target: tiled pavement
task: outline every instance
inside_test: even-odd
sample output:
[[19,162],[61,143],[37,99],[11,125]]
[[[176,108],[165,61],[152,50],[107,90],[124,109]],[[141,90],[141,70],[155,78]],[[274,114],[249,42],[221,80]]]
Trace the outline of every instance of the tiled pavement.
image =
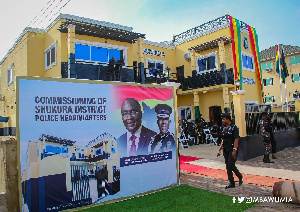
[[[181,175],[180,179],[182,183],[186,184],[203,189],[236,197],[263,197],[272,197],[272,187],[262,186],[251,184],[244,183],[242,186],[231,189],[224,189],[227,184],[228,186],[228,181],[223,180],[185,171],[181,169],[180,173]],[[283,169],[287,170],[300,171],[300,146],[293,148],[288,148],[284,150],[277,153],[277,156],[281,159],[275,160],[274,164],[266,164],[262,162],[262,156],[246,161],[238,161],[236,166],[242,165],[256,167],[270,168],[267,170],[278,169]],[[180,155],[192,156],[207,159],[214,160],[218,162],[224,162],[224,158],[220,157],[217,158],[216,156],[219,146],[211,146],[203,144],[204,145],[200,145],[192,146],[189,148],[184,149],[180,148]],[[268,203],[264,202],[257,205],[249,210],[248,211],[258,212],[259,211],[300,211],[300,205],[288,203]],[[293,176],[287,177],[289,179]]]
[[247,165],[255,167],[272,168],[279,169],[283,169],[296,171],[300,171],[300,146],[292,148],[290,148],[284,149],[286,150],[281,151],[276,154],[279,158],[280,159],[273,160],[271,160],[275,162],[273,164],[263,163],[262,160],[263,156],[254,158],[247,161],[238,161],[237,164]]

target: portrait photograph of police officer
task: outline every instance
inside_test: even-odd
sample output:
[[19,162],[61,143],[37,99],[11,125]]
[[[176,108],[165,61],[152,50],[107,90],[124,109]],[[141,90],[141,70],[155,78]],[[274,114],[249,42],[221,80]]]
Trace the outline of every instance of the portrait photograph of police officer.
[[159,129],[159,133],[154,137],[152,139],[148,148],[149,155],[150,154],[173,151],[175,150],[175,135],[169,131],[170,123],[171,123],[170,116],[172,112],[172,108],[169,105],[165,104],[159,104],[154,107],[157,117],[157,124]]

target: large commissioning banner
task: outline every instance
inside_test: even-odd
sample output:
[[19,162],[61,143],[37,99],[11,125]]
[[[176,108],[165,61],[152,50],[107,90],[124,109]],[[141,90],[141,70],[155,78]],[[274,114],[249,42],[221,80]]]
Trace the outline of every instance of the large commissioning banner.
[[20,158],[21,192],[20,197],[23,211],[58,211],[133,196],[177,184],[178,182],[177,146],[175,137],[174,92],[173,88],[162,86],[147,86],[120,83],[114,84],[93,81],[31,77],[17,77],[17,98],[18,112],[17,116],[18,138],[20,142]]

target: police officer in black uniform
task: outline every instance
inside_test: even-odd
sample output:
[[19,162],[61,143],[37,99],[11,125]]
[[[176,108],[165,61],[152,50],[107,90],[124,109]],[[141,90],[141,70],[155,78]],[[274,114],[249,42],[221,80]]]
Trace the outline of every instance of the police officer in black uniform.
[[169,105],[165,104],[159,104],[155,106],[155,111],[157,114],[157,122],[160,132],[160,133],[153,137],[150,142],[148,149],[148,153],[151,154],[165,152],[174,151],[175,149],[175,138],[174,134],[170,133],[169,130],[169,126],[171,122],[170,117],[171,112],[172,114],[172,109]]
[[231,123],[231,118],[230,113],[225,113],[221,115],[222,117],[222,122],[225,126],[222,133],[222,139],[223,139],[218,152],[217,156],[221,155],[220,154],[221,149],[223,148],[223,155],[224,155],[227,172],[228,178],[230,184],[224,188],[226,189],[235,187],[235,183],[233,175],[233,171],[235,174],[239,179],[239,186],[242,185],[243,181],[243,177],[242,175],[237,168],[235,164],[236,160],[237,160],[237,156],[239,137],[239,130],[237,126]]

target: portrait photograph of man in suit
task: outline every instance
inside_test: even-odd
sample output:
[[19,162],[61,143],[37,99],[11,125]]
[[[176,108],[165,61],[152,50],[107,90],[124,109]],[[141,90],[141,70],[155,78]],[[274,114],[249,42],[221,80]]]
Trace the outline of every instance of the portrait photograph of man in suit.
[[123,157],[139,155],[148,155],[148,147],[151,140],[156,134],[155,132],[142,125],[142,112],[141,107],[139,103],[136,99],[132,98],[127,98],[123,103],[121,107],[121,112],[122,118],[124,125],[127,130],[127,132],[122,135],[117,139],[118,151],[119,157]]

